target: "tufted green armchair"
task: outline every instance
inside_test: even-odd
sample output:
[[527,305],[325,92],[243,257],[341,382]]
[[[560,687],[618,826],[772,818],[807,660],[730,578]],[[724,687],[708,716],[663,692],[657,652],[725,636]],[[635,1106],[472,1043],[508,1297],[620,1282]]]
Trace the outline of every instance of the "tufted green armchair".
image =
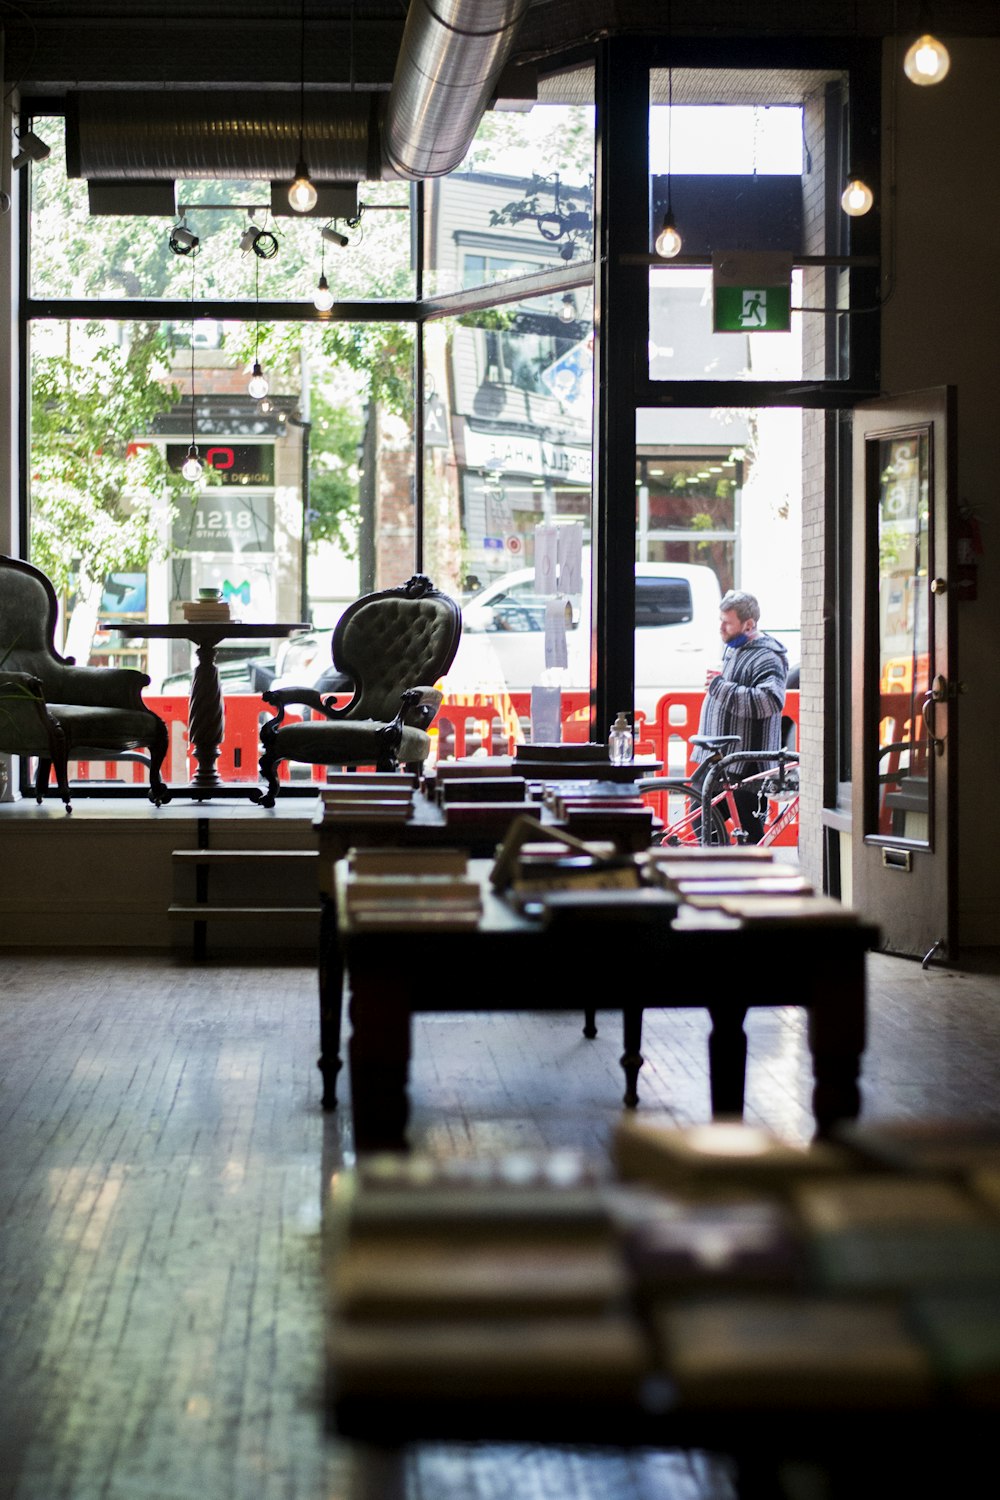
[[[307,688],[270,689],[262,697],[278,711],[261,729],[262,754],[258,765],[268,786],[251,795],[254,801],[272,808],[278,789],[277,766],[284,760],[339,767],[375,765],[377,770],[420,769],[432,744],[427,731],[444,697],[433,685],[446,673],[456,654],[461,633],[461,610],[455,601],[436,590],[428,577],[414,574],[405,585],[362,596],[344,612],[331,639],[334,666],[354,683],[354,697],[342,708],[334,707],[334,699]],[[285,708],[293,703],[307,706],[323,717],[301,723],[283,723]]]
[[[150,799],[158,806],[171,799],[159,772],[168,748],[167,725],[142,702],[141,690],[151,680],[138,670],[76,666],[73,659],[60,656],[53,645],[58,603],[51,582],[42,572],[25,562],[0,554],[0,751],[19,756],[37,756],[35,795],[40,804],[54,767],[59,794],[71,812],[67,761],[78,758],[135,759],[149,764]],[[149,756],[136,753],[145,746]]]

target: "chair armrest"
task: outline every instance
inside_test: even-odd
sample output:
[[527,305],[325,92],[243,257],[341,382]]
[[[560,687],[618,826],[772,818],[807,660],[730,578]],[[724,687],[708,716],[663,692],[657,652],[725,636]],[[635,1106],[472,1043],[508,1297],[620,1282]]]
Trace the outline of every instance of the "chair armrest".
[[52,681],[52,698],[61,702],[86,706],[135,709],[148,708],[142,698],[142,689],[150,683],[148,675],[132,668],[90,667],[65,667],[59,674],[58,681]]
[[440,690],[422,686],[408,689],[403,695],[401,702],[401,720],[406,726],[426,730],[433,721],[443,701],[444,694]]
[[0,700],[20,699],[27,697],[44,700],[44,695],[40,679],[32,674],[24,672],[0,670]]

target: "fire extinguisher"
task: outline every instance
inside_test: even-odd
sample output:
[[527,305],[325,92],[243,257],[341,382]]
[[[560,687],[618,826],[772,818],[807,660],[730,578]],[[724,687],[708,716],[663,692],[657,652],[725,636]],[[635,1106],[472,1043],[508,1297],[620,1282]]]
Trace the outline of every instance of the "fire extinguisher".
[[977,518],[968,506],[963,506],[959,508],[956,532],[957,598],[961,601],[972,601],[977,599],[978,577],[978,558],[983,554],[983,547],[980,526]]

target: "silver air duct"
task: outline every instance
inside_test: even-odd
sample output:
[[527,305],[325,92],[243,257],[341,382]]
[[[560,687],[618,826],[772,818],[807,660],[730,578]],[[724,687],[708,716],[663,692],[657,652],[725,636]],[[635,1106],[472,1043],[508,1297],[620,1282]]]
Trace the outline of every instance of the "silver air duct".
[[252,90],[165,90],[83,92],[71,96],[67,125],[67,167],[69,175],[97,182],[152,182],[187,178],[290,181],[299,156],[300,108],[304,109],[303,151],[315,182],[333,184],[396,178],[417,179],[442,175],[457,167],[469,149],[485,109],[489,106],[530,0],[411,0],[390,93],[329,91],[260,93]]
[[520,24],[528,8],[529,0],[411,0],[386,114],[382,153],[391,175],[416,179],[440,176],[454,170],[466,154],[512,48]]
[[[292,93],[221,92],[213,91],[99,92],[74,95],[74,114],[67,119],[67,169],[70,176],[109,180],[190,178],[291,181],[299,151],[300,100]],[[304,144],[311,171],[317,181],[335,183],[379,180],[381,173],[378,120],[379,96],[372,94],[329,93],[305,96]]]

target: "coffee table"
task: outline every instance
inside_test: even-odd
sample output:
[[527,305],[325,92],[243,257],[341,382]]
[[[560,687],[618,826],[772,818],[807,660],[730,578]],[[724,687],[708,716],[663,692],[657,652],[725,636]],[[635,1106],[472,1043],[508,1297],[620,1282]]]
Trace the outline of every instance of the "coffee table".
[[254,640],[282,637],[309,627],[299,622],[246,623],[236,620],[205,622],[145,622],[131,627],[118,621],[101,621],[101,628],[117,631],[124,639],[187,639],[197,647],[197,660],[191,685],[188,731],[198,770],[186,791],[197,800],[221,794],[248,794],[252,786],[225,784],[218,775],[215,765],[223,738],[225,721],[223,696],[216,663],[216,648],[225,639]]

